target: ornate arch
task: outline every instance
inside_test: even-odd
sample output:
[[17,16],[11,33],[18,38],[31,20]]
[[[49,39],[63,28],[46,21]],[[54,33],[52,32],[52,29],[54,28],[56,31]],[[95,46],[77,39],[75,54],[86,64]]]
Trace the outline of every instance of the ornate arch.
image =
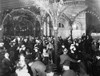
[[73,31],[74,30],[82,29],[82,23],[78,21],[75,21],[74,24],[76,24],[71,27],[73,27]]
[[14,9],[16,10],[12,10],[10,13],[6,14],[6,15],[3,20],[2,23],[2,27],[3,27],[5,20],[8,16],[12,17],[10,16],[15,12],[21,11],[28,12],[33,18],[34,16],[36,20],[37,19],[36,16],[36,14],[31,11],[27,9]]
[[[38,21],[39,21],[40,24],[40,21],[38,20],[37,15],[33,12],[27,9],[23,9],[25,8],[21,9],[17,9],[13,10],[5,16],[2,22],[2,27],[3,29],[6,22],[7,17],[8,18],[14,20],[19,20],[24,19],[24,21],[26,21],[30,24],[35,25],[37,20]],[[33,27],[35,27],[34,25]],[[21,15],[20,16],[20,14],[21,14]],[[23,14],[24,14],[24,15],[23,16]],[[28,16],[29,16],[29,17],[28,18]],[[21,21],[21,23],[22,23],[22,22]],[[5,31],[5,30],[4,29],[4,31]]]
[[[65,14],[63,13],[67,10],[66,9],[71,7],[71,4],[75,7],[77,4],[76,5],[77,1],[76,3],[74,2],[67,2],[66,0],[67,4],[70,4],[69,6],[65,6],[63,10],[60,12],[59,18],[59,20],[62,15],[63,17],[63,19],[69,21],[73,24],[75,20],[80,14],[84,12],[85,13],[90,13],[96,16],[99,20],[100,21],[99,11],[97,9],[93,4],[92,2],[88,1],[84,1],[83,4],[86,5],[86,8],[82,10],[81,10],[74,16],[73,16],[72,21],[70,17],[69,17]],[[77,3],[79,4],[83,3],[81,2]]]

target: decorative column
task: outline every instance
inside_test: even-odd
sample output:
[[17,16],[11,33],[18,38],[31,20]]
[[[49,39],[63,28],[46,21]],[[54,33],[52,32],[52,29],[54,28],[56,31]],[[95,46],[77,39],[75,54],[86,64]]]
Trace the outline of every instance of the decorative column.
[[44,22],[44,34],[46,37],[46,22]]
[[35,36],[36,32],[36,20],[34,23],[35,27],[33,28],[34,34],[34,39],[36,35]]
[[58,46],[57,45],[58,39],[57,35],[58,29],[57,31],[58,28],[56,23],[55,21],[54,32],[54,44],[55,56],[55,64],[57,64],[57,50]]
[[73,36],[72,35],[73,27],[72,27],[74,20],[70,20],[69,23],[71,28],[70,29],[71,40],[73,43]]
[[43,27],[41,27],[41,39],[43,39]]
[[47,33],[48,35],[47,31],[48,32],[47,28],[48,30],[48,26],[47,17],[46,18],[46,38],[48,36]]
[[50,36],[50,31],[49,24],[50,26],[49,21],[49,15],[47,18],[47,35]]

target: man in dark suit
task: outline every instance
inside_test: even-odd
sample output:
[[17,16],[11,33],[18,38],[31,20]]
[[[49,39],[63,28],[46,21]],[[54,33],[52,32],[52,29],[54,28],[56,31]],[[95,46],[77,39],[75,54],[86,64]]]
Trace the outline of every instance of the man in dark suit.
[[61,55],[60,56],[60,65],[64,65],[62,64],[67,60],[69,64],[70,61],[75,62],[77,62],[75,60],[69,57],[67,53],[68,53],[68,51],[65,47],[63,50],[63,54]]
[[4,54],[4,59],[2,61],[3,75],[4,76],[10,76],[10,75],[12,71],[12,64],[9,58],[9,54],[7,53]]

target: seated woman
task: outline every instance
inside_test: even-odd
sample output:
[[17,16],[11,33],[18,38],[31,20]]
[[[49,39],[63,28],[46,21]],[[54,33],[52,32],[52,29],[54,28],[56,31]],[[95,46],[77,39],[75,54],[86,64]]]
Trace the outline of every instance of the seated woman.
[[[17,75],[18,76],[31,76],[31,73],[29,73],[29,67],[26,63],[25,60],[25,56],[22,54],[20,54],[18,63],[17,64],[16,71],[15,71]],[[30,70],[31,70],[31,69],[30,68]]]

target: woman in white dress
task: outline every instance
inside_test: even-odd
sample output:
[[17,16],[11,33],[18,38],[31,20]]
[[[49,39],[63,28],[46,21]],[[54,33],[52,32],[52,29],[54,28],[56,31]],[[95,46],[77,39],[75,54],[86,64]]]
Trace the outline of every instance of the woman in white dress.
[[25,61],[25,58],[23,54],[21,54],[20,57],[18,64],[17,62],[17,67],[15,73],[16,71],[17,76],[31,76],[28,72],[28,67]]

